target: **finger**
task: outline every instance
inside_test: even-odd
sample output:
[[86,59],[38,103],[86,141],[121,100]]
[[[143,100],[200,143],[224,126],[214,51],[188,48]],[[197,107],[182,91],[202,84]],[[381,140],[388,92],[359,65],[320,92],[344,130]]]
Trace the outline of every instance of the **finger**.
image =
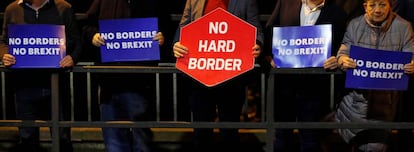
[[183,54],[182,54],[178,52],[174,52],[174,56],[177,58],[179,58],[183,57]]

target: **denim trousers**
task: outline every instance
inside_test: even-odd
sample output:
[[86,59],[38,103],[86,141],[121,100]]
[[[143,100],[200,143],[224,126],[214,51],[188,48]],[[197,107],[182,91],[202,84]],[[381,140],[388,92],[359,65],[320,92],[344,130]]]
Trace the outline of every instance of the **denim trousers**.
[[[101,110],[101,121],[139,121],[142,116],[146,111],[147,106],[147,102],[145,98],[138,93],[134,92],[101,92],[100,106]],[[150,137],[144,128],[108,128],[104,127],[102,130],[106,151],[111,152],[149,152],[150,148],[148,142],[150,141]]]
[[[51,116],[51,90],[47,88],[17,88],[15,91],[15,104],[16,114],[17,118],[24,121],[45,120],[50,120]],[[19,133],[21,141],[22,146],[31,151],[36,151],[40,148],[39,133],[39,127],[19,127]],[[70,128],[60,128],[59,132],[60,140],[60,147],[61,151],[65,151],[69,152],[73,151],[71,140],[71,135]],[[62,104],[59,104],[60,106],[59,114],[60,120],[63,120]]]

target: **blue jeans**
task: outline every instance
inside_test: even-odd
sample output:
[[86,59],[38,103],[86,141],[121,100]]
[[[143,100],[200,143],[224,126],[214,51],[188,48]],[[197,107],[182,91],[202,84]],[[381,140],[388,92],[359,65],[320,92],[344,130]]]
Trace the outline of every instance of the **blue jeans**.
[[[101,117],[102,121],[114,121],[118,120],[123,121],[131,121],[140,120],[143,114],[145,113],[147,105],[147,101],[139,94],[134,92],[123,92],[115,93],[101,92]],[[148,143],[150,139],[148,132],[141,128],[102,128],[103,137],[106,149],[109,152],[149,152],[150,150]]]
[[[17,118],[24,121],[45,120],[50,120],[51,116],[51,90],[44,88],[17,88],[15,92],[15,102],[16,114]],[[40,145],[39,138],[39,127],[19,127],[19,133],[21,141],[22,146],[26,149],[32,151],[37,151]],[[71,140],[70,128],[60,128],[59,137],[60,135],[60,147],[61,151],[73,151]],[[62,103],[60,103],[60,120],[63,120]]]

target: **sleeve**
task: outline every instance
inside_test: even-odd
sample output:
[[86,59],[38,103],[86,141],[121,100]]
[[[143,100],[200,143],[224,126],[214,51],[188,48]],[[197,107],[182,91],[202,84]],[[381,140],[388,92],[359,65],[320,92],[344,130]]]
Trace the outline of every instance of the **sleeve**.
[[69,7],[63,12],[62,16],[64,20],[66,37],[67,45],[66,43],[67,51],[67,55],[71,55],[72,58],[75,64],[79,61],[82,49],[81,38],[80,29],[79,29],[77,24],[77,20],[73,11],[72,8]]
[[11,17],[10,16],[10,9],[8,6],[5,10],[4,15],[2,27],[2,35],[0,41],[0,56],[2,60],[3,55],[7,53],[8,53],[8,26],[7,26],[9,22]]
[[280,4],[280,0],[277,0],[277,1],[271,15],[267,21],[265,25],[264,32],[265,39],[264,44],[264,51],[262,54],[268,58],[273,58],[272,49],[272,29],[276,24],[277,21],[278,23]]
[[180,38],[180,31],[182,27],[190,23],[191,21],[191,0],[187,0],[185,5],[184,9],[179,25],[176,30],[172,45],[174,45],[174,43],[178,42]]
[[91,42],[92,39],[94,34],[99,32],[98,25],[98,18],[100,2],[102,1],[98,0],[94,0],[93,2],[86,13],[87,17],[85,24],[82,28],[82,38],[84,38],[86,42]]
[[257,30],[256,43],[263,47],[264,41],[264,36],[261,24],[259,20],[259,16],[258,5],[256,0],[251,0],[247,1],[249,2],[247,9],[247,22],[248,22],[255,26]]
[[404,41],[405,39],[403,46],[403,51],[405,52],[409,52],[413,53],[412,60],[414,60],[414,33],[412,28],[410,24],[406,25],[405,31],[403,36],[404,36]]
[[337,58],[339,58],[341,56],[345,55],[349,56],[349,53],[351,44],[353,44],[353,34],[355,34],[355,31],[353,25],[357,23],[355,22],[359,22],[355,19],[353,19],[349,24],[346,29],[342,42],[340,45],[339,49],[337,53]]

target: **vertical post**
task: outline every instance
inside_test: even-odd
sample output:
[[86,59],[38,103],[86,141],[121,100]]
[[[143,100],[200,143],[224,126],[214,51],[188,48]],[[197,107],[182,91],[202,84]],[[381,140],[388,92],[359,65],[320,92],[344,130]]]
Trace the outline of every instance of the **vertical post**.
[[156,73],[156,119],[158,123],[160,120],[160,73]]
[[87,74],[87,104],[88,112],[87,110],[88,114],[88,121],[92,121],[92,115],[91,108],[92,110],[91,102],[92,104],[91,89],[91,73],[89,72],[85,73]]
[[59,147],[59,123],[59,74],[57,71],[56,73],[52,73],[51,78],[51,101],[52,107],[51,111],[52,111],[51,115],[52,119],[52,151],[54,152],[58,152],[60,148]]
[[2,114],[3,120],[6,120],[7,116],[6,118],[6,93],[5,78],[5,72],[1,72],[1,83],[2,87],[1,85],[2,101]]
[[70,96],[71,100],[70,98],[71,108],[71,121],[74,121],[75,119],[74,112],[75,114],[74,102],[75,98],[74,100],[74,73],[72,72],[70,72]]
[[335,97],[334,99],[335,95],[335,76],[332,72],[332,74],[330,74],[330,109],[333,110],[334,108],[335,100],[334,102]]
[[266,121],[267,125],[266,138],[266,152],[273,152],[274,147],[273,146],[273,142],[274,138],[273,138],[275,134],[275,130],[274,125],[272,125],[274,122],[274,101],[275,103],[274,97],[274,93],[275,81],[274,74],[270,73],[269,76],[267,87],[268,88],[267,92],[266,113],[267,118]]
[[178,111],[177,107],[178,103],[177,86],[177,73],[173,73],[173,78],[172,76],[173,82],[173,106],[174,110],[173,108],[174,114],[174,121],[177,121],[178,117],[177,119]]
[[267,86],[266,81],[266,75],[265,73],[261,73],[261,121],[267,120],[265,119],[266,113],[266,94],[267,96],[266,89]]

